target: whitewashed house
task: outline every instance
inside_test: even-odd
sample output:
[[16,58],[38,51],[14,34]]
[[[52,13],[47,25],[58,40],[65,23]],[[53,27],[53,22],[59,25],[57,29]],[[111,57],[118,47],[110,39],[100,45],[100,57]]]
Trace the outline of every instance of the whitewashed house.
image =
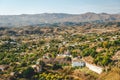
[[72,61],[72,67],[85,67],[86,63],[85,65],[85,62],[77,58],[73,58]]
[[81,61],[73,61],[72,63],[72,67],[85,67],[85,62]]

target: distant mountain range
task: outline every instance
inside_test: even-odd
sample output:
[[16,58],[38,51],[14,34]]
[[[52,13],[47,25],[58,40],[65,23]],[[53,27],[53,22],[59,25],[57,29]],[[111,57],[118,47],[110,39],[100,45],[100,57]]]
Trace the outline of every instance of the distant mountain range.
[[87,22],[91,22],[95,21],[100,22],[105,22],[118,21],[119,23],[120,19],[120,14],[112,14],[102,13],[98,14],[90,12],[83,14],[72,14],[56,13],[51,13],[35,14],[30,14],[14,15],[0,15],[0,27],[9,27],[7,26],[14,27],[24,26],[31,25],[41,25],[48,24],[61,23],[72,22],[72,23]]

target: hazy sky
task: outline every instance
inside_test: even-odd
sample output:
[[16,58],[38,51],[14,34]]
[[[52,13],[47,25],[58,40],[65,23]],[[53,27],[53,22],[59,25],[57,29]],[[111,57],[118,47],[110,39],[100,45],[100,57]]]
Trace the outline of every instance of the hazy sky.
[[0,15],[6,15],[23,14],[31,14],[48,13],[64,13],[79,14],[88,12],[103,13],[101,12],[112,13],[120,13],[120,0],[0,0]]

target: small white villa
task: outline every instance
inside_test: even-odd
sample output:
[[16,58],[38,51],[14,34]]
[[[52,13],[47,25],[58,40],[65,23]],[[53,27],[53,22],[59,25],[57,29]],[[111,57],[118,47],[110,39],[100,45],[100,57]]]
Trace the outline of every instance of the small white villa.
[[79,61],[80,62],[76,61],[74,62],[72,62],[72,67],[85,67],[85,62]]
[[73,58],[72,63],[72,67],[85,67],[86,63],[85,65],[85,62],[79,59],[75,58]]

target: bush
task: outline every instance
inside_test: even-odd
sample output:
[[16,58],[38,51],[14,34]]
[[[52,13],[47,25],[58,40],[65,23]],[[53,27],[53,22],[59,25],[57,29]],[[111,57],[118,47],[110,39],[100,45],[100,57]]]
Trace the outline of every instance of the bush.
[[96,57],[95,56],[97,52],[93,49],[89,48],[87,48],[83,50],[82,55],[83,56],[87,56],[91,55],[92,57]]
[[53,70],[62,69],[62,66],[59,64],[55,64],[57,63],[53,64],[52,70],[53,68]]
[[22,72],[23,77],[26,78],[31,78],[34,74],[34,69],[30,67],[27,68],[27,69]]

